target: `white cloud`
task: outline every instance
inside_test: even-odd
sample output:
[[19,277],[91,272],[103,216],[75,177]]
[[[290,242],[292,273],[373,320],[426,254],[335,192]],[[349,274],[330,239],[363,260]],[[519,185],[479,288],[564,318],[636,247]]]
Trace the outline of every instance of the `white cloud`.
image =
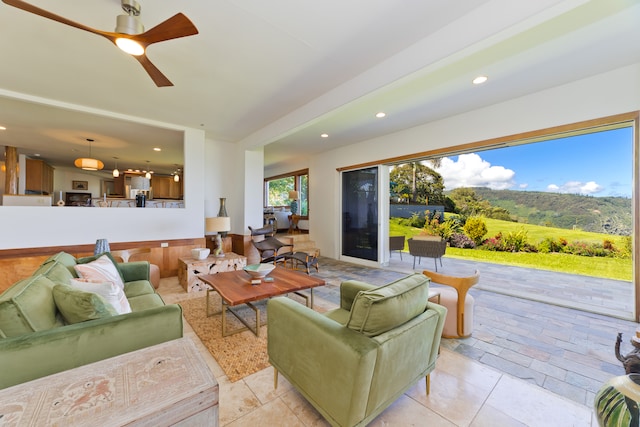
[[594,181],[590,181],[585,183],[578,181],[569,181],[564,184],[560,186],[555,184],[551,184],[547,186],[547,190],[551,192],[556,192],[566,194],[577,194],[588,195],[597,193],[603,191],[604,187],[598,184]]
[[442,158],[441,166],[435,170],[442,175],[444,180],[446,190],[450,190],[461,187],[487,187],[493,189],[508,189],[515,185],[513,179],[515,175],[515,171],[499,166],[493,166],[488,162],[482,159],[479,155],[474,153],[459,155],[457,162],[448,157]]
[[527,183],[521,183],[523,184],[519,184],[518,188],[523,190],[527,188],[528,188],[529,184]]

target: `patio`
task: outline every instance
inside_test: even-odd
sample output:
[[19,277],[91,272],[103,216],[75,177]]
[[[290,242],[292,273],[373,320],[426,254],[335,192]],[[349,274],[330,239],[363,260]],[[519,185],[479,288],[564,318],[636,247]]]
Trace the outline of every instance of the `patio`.
[[[631,317],[632,291],[629,283],[530,269],[454,259],[445,256],[440,273],[455,275],[471,275],[477,268],[481,274],[480,283],[468,292],[475,298],[475,318],[473,335],[466,339],[443,339],[443,346],[488,366],[532,383],[591,408],[595,393],[605,381],[624,372],[620,362],[615,358],[614,348],[617,332],[623,332],[622,353],[627,354],[633,347],[628,343],[638,324],[618,317]],[[395,252],[389,266],[383,269],[374,269],[323,258],[319,275],[333,283],[349,279],[356,279],[382,285],[412,271],[413,257],[403,252],[403,262]],[[339,297],[337,286],[328,286],[318,291],[318,296],[337,303]],[[423,258],[422,265],[416,265],[416,272],[433,268],[433,260]]]

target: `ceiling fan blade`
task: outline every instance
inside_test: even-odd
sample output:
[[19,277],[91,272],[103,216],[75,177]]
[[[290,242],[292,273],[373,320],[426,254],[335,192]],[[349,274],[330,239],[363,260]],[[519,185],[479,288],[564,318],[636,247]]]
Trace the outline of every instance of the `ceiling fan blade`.
[[139,56],[134,56],[140,63],[147,72],[154,82],[158,87],[162,87],[173,86],[173,84],[148,58],[145,53]]
[[[179,13],[147,31],[141,34],[129,35],[98,30],[73,21],[38,7],[21,0],[1,0],[6,4],[36,15],[79,29],[101,36],[106,38],[115,44],[117,38],[124,36],[140,43],[145,48],[150,44],[182,37],[198,34],[198,30],[188,18],[183,14]],[[139,56],[134,56],[140,63],[158,87],[174,86],[167,78],[148,58],[145,53]]]
[[189,36],[198,34],[198,30],[190,20],[183,13],[179,13],[166,20],[154,27],[141,34],[133,35],[132,38],[145,46],[145,47],[153,43]]
[[25,2],[21,0],[1,0],[6,4],[51,20],[79,29],[110,38],[106,32],[100,31],[68,19]]

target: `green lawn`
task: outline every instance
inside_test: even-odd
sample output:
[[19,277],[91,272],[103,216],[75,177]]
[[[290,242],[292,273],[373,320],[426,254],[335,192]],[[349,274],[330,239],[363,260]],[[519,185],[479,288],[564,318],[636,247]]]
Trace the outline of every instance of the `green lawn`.
[[[547,270],[627,281],[632,281],[632,259],[605,258],[601,257],[586,257],[574,255],[553,253],[549,254],[520,252],[516,253],[504,252],[497,252],[475,249],[447,248],[446,256],[448,257]],[[547,237],[564,238],[571,242],[577,240],[591,242],[602,242],[604,238],[613,241],[615,245],[622,245],[623,237],[604,234],[562,229],[487,219],[486,221],[488,230],[487,237],[493,236],[501,231],[505,234],[511,231],[518,231],[522,228],[527,230],[529,242],[535,244]],[[390,223],[390,235],[404,235],[408,238],[421,233],[421,229],[399,225],[397,219],[391,218]],[[408,247],[405,243],[405,251],[408,251]]]
[[558,228],[527,224],[491,219],[485,219],[488,231],[486,237],[492,237],[501,232],[504,234],[511,232],[517,232],[522,229],[526,230],[529,243],[536,244],[548,237],[552,237],[555,239],[563,238],[570,242],[575,241],[582,241],[592,243],[601,243],[606,239],[612,241],[614,245],[621,246],[624,244],[624,237],[600,233],[596,233],[579,230],[570,230]]

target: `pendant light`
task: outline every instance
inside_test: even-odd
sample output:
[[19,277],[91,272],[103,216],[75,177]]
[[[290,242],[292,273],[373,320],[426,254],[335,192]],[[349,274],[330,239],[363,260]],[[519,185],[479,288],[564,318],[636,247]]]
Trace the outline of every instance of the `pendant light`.
[[147,160],[147,169],[145,174],[145,178],[150,179],[151,179],[151,175],[152,171],[150,169],[150,165],[149,167],[150,161]]
[[91,143],[95,140],[90,138],[85,138],[89,143],[89,157],[85,158],[77,158],[74,162],[75,166],[84,170],[94,171],[104,169],[104,163],[97,159],[91,158]]
[[117,162],[118,158],[117,157],[113,157],[115,160],[115,167],[112,173],[113,177],[119,177],[120,173],[117,166]]

